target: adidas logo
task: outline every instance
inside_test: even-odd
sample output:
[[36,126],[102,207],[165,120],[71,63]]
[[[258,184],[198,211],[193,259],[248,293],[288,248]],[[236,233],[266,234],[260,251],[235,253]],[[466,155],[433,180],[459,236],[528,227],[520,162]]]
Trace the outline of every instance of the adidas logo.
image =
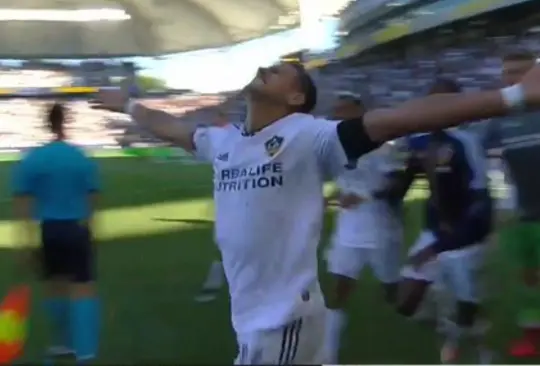
[[224,154],[219,154],[217,157],[218,160],[223,161],[228,161],[229,153],[222,153]]

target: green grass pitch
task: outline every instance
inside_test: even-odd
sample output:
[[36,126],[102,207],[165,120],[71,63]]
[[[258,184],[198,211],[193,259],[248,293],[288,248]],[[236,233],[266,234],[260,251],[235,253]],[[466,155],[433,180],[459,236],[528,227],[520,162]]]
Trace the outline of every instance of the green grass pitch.
[[[103,200],[98,222],[99,287],[103,302],[103,323],[99,363],[150,363],[169,364],[190,362],[203,364],[231,362],[235,355],[235,339],[230,324],[227,292],[223,291],[217,302],[199,305],[192,300],[204,278],[210,262],[218,256],[212,238],[211,172],[207,166],[172,163],[159,164],[135,159],[110,157],[99,159],[104,187]],[[345,334],[342,356],[344,363],[438,363],[438,340],[432,331],[399,318],[382,300],[380,289],[369,273],[365,273],[350,304],[350,325]],[[5,293],[10,286],[21,281],[31,281],[34,287],[28,344],[22,362],[36,362],[42,359],[46,338],[46,325],[40,305],[41,293],[32,276],[25,278],[15,272],[16,262],[11,216],[9,187],[10,161],[0,164],[1,173],[4,177],[0,205],[0,267],[0,294]],[[490,336],[495,350],[503,350],[506,344],[518,332],[512,323],[515,306],[512,300],[516,291],[516,276],[506,258],[495,248],[487,270],[490,284],[489,314],[495,324]],[[422,189],[417,187],[408,198],[406,209],[406,235],[408,244],[414,239],[422,220],[421,203],[423,198]],[[330,211],[327,216],[324,237],[326,243],[332,220]],[[501,355],[500,362],[513,362]],[[326,269],[323,262],[321,273]]]

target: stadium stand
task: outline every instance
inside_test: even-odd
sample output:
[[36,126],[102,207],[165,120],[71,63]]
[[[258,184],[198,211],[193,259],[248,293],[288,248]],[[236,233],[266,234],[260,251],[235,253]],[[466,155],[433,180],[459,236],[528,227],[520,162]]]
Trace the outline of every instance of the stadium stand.
[[[424,93],[435,76],[443,76],[456,79],[467,89],[480,89],[495,85],[499,80],[500,53],[505,50],[524,47],[536,52],[540,52],[540,36],[536,29],[532,26],[537,18],[538,3],[526,2],[500,11],[495,11],[448,24],[441,22],[441,26],[383,42],[368,51],[361,52],[353,57],[340,58],[339,52],[310,55],[302,51],[284,55],[286,59],[294,58],[305,63],[311,71],[319,86],[320,96],[316,114],[327,115],[333,96],[337,91],[346,90],[361,94],[370,106],[388,106]],[[4,149],[33,145],[46,137],[40,126],[38,115],[47,100],[26,99],[40,90],[68,91],[75,87],[105,85],[111,80],[124,77],[130,66],[90,61],[77,66],[68,67],[55,64],[34,62],[25,64],[20,68],[0,68],[0,94],[17,92],[18,98],[0,101],[1,132],[0,147]],[[71,136],[76,142],[90,146],[115,146],[139,141],[154,142],[152,137],[139,130],[122,115],[92,110],[88,105],[86,95],[70,94],[68,105],[77,121],[72,127]],[[220,111],[226,110],[230,121],[241,121],[245,113],[245,104],[236,92],[211,95],[199,94],[146,96],[149,103],[165,106],[179,116],[182,123],[199,124],[212,124]],[[446,0],[423,7],[458,7],[464,1]],[[407,7],[406,12],[418,12],[418,8]]]
[[[83,63],[78,66],[64,67],[60,64],[26,63],[19,67],[3,67],[0,72],[0,149],[18,149],[35,145],[47,138],[48,134],[43,127],[41,118],[43,109],[54,100],[64,99],[73,121],[68,132],[71,139],[80,145],[99,147],[115,147],[127,137],[132,142],[155,141],[137,129],[124,115],[91,109],[88,101],[91,97],[90,91],[96,90],[97,85],[104,86],[111,85],[111,79],[126,77],[125,65],[111,64],[107,66],[93,61]],[[147,94],[148,103],[163,106],[181,116],[186,114],[185,123],[200,123],[201,119],[207,121],[215,116],[216,109],[211,108],[225,101],[226,95],[200,95],[196,94],[179,96],[162,94],[157,96]],[[190,118],[191,112],[202,109],[202,114]]]
[[42,57],[51,58],[89,58],[143,56],[155,56],[192,50],[225,46],[260,37],[266,34],[296,27],[299,21],[299,0],[262,0],[254,1],[234,0],[209,2],[196,0],[186,1],[175,1],[159,0],[153,1],[115,0],[106,2],[91,0],[65,1],[49,0],[6,0],[2,2],[0,29],[0,57],[18,59]]

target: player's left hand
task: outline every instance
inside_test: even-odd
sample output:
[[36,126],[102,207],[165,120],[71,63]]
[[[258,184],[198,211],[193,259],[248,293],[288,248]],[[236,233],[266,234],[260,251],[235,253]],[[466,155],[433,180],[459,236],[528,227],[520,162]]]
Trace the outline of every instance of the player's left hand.
[[437,254],[433,248],[432,246],[427,246],[412,256],[409,260],[410,264],[416,269],[417,269],[426,263],[434,258]]

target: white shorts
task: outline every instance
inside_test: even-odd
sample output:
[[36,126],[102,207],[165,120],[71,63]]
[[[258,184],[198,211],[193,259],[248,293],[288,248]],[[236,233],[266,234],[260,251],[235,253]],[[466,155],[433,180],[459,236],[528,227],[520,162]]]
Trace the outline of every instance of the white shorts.
[[398,281],[400,277],[400,249],[399,245],[384,245],[380,248],[363,248],[351,247],[340,245],[333,245],[329,250],[327,254],[327,259],[328,271],[333,274],[344,276],[353,279],[358,279],[362,270],[366,265],[370,265],[377,279],[383,283],[394,283]]
[[302,364],[321,364],[325,363],[324,345],[325,327],[325,313],[321,312],[320,314],[304,317],[290,323],[278,329],[267,330],[254,332],[247,334],[240,334],[237,336],[238,346],[238,354],[234,362],[235,365],[250,365],[259,364],[278,365],[283,364],[287,365]]
[[[428,262],[421,267],[417,269],[409,265],[404,266],[401,272],[402,277],[438,283],[448,289],[459,301],[474,302],[480,302],[482,298],[483,286],[482,287],[483,278],[482,274],[483,270],[486,252],[486,244],[480,243],[465,248],[441,253],[434,259]],[[424,231],[420,235],[415,243],[409,250],[409,257],[415,254],[422,249],[434,242],[435,237],[431,231]]]

